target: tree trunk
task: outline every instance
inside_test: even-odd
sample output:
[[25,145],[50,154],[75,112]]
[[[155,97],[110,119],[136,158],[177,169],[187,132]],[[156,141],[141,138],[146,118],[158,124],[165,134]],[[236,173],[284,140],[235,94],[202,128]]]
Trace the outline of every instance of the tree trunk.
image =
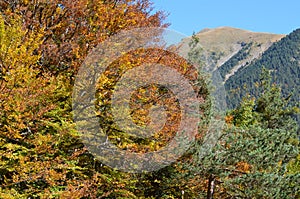
[[207,195],[207,199],[213,199],[214,190],[215,184],[215,177],[212,175],[210,175],[208,184]]

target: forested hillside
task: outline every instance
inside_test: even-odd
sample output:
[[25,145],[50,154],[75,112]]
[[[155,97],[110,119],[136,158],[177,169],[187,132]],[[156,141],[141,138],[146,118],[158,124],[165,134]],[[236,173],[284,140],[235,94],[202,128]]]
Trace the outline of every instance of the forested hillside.
[[[227,81],[226,80],[227,75],[231,73],[235,66],[239,64],[240,61],[244,60],[249,56],[249,52],[251,47],[253,44],[253,42],[249,42],[251,43],[242,43],[242,47],[241,50],[240,50],[227,61],[222,65],[218,68],[218,70],[223,81]],[[243,67],[246,67],[248,63],[247,61]]]
[[[260,79],[260,74],[263,67],[271,71],[272,78],[272,82],[276,83],[280,87],[284,97],[290,98],[291,104],[296,105],[296,103],[299,103],[300,97],[300,29],[293,32],[285,37],[280,41],[274,44],[266,51],[262,55],[258,60],[255,60],[246,67],[244,67],[238,71],[226,81],[225,85],[227,92],[228,90],[227,102],[230,108],[236,107],[239,102],[241,101],[242,97],[249,93],[254,96],[257,96],[260,92],[260,87],[256,84]],[[227,65],[233,60],[229,60],[228,63],[223,64]]]

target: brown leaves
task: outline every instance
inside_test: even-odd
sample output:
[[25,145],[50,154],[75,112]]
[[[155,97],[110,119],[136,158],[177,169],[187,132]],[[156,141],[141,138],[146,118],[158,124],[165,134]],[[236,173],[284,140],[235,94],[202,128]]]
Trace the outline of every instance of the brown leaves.
[[92,198],[110,196],[134,197],[133,193],[128,191],[128,187],[134,187],[135,181],[131,179],[129,174],[121,174],[104,167],[98,162],[90,160],[82,164],[81,156],[86,152],[82,145],[79,141],[71,119],[70,104],[70,99],[72,88],[70,82],[90,49],[106,39],[124,29],[146,26],[163,26],[162,20],[165,16],[161,13],[150,15],[150,4],[148,0],[134,1],[70,0],[61,1],[55,0],[22,0],[18,1],[0,1],[0,7],[2,14],[0,18],[0,155],[0,197],[9,198],[20,198],[35,197],[48,198],[60,196],[64,198],[88,197]]
[[165,26],[162,22],[164,15],[161,11],[151,16],[150,11],[151,5],[148,0],[136,1],[118,1],[110,2],[99,0],[70,0],[62,1],[52,0],[48,1],[44,0],[34,1],[27,1],[9,2],[9,4],[2,5],[1,10],[6,10],[6,13],[16,14],[21,16],[24,28],[27,30],[35,32],[40,30],[44,30],[43,43],[41,47],[42,55],[41,63],[43,68],[51,71],[55,73],[62,71],[67,71],[72,74],[76,72],[90,49],[91,49],[110,36],[119,32],[120,30],[137,27],[156,27]]
[[[131,111],[130,116],[135,125],[145,127],[151,124],[151,122],[160,124],[160,121],[165,117],[166,121],[160,130],[156,132],[148,138],[144,139],[140,139],[134,136],[127,134],[129,132],[124,132],[115,125],[114,118],[110,110],[111,104],[111,100],[116,84],[125,73],[129,70],[142,65],[153,64],[153,66],[157,64],[175,69],[179,73],[192,85],[196,93],[200,91],[200,89],[196,83],[198,80],[198,75],[197,70],[184,59],[174,53],[158,47],[159,48],[143,49],[139,49],[125,54],[120,58],[113,61],[99,79],[97,87],[97,93],[98,99],[96,107],[99,110],[98,115],[101,123],[101,127],[106,130],[106,134],[109,135],[110,141],[120,148],[131,152],[140,153],[144,153],[152,151],[156,151],[167,145],[171,139],[175,136],[179,128],[180,122],[182,118],[181,109],[180,105],[174,94],[167,88],[154,84],[145,86],[138,89],[131,93],[131,97],[129,102]],[[162,107],[164,113],[150,117],[154,107]],[[144,74],[138,74],[141,76],[152,76],[151,71],[143,71]],[[200,95],[199,100],[200,102],[204,102],[205,96]],[[154,126],[154,129],[159,129],[159,126]],[[155,121],[151,121],[151,117],[155,119]],[[159,111],[155,111],[154,112],[159,113]]]

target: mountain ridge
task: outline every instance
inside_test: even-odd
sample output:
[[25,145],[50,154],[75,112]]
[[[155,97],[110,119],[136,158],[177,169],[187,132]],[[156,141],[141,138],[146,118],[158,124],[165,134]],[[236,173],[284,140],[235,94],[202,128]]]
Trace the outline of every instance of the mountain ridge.
[[[199,68],[209,71],[216,71],[220,74],[221,82],[223,81],[227,95],[227,104],[229,109],[236,108],[244,96],[249,93],[255,96],[258,92],[255,84],[260,80],[260,76],[263,67],[271,71],[272,81],[282,88],[282,93],[284,97],[289,97],[292,92],[294,94],[290,96],[291,101],[290,105],[299,106],[300,96],[300,29],[297,29],[288,35],[268,33],[260,33],[229,27],[220,27],[212,29],[204,29],[190,37],[181,41],[181,53],[187,55],[192,51],[198,51],[192,53],[200,64]],[[198,40],[192,49],[189,44],[193,39]],[[300,118],[298,115],[298,121],[300,125]]]
[[185,38],[181,43],[181,52],[183,55],[187,55],[189,48],[189,43],[192,39],[192,37],[197,37],[199,43],[197,47],[202,50],[202,60],[205,66],[206,67],[215,70],[221,66],[241,50],[245,44],[253,42],[257,44],[257,46],[253,46],[251,50],[250,56],[246,59],[244,61],[240,60],[239,66],[237,66],[233,69],[232,73],[228,74],[227,79],[236,71],[243,65],[250,62],[255,59],[266,50],[274,43],[286,36],[286,35],[281,34],[263,33],[259,33],[232,27],[223,26],[211,29],[207,28],[202,30],[191,37]]

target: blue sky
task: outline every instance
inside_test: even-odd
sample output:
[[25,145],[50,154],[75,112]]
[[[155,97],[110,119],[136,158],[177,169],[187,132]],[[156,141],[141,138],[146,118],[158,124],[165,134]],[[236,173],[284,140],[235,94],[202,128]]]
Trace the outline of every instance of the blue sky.
[[154,4],[155,10],[165,10],[169,15],[166,21],[167,22],[171,23],[170,29],[175,30],[189,36],[194,32],[198,32],[204,28],[213,28],[221,26],[228,26],[259,32],[268,32],[282,34],[287,34],[300,27],[300,0],[244,0],[182,0],[151,0]]

